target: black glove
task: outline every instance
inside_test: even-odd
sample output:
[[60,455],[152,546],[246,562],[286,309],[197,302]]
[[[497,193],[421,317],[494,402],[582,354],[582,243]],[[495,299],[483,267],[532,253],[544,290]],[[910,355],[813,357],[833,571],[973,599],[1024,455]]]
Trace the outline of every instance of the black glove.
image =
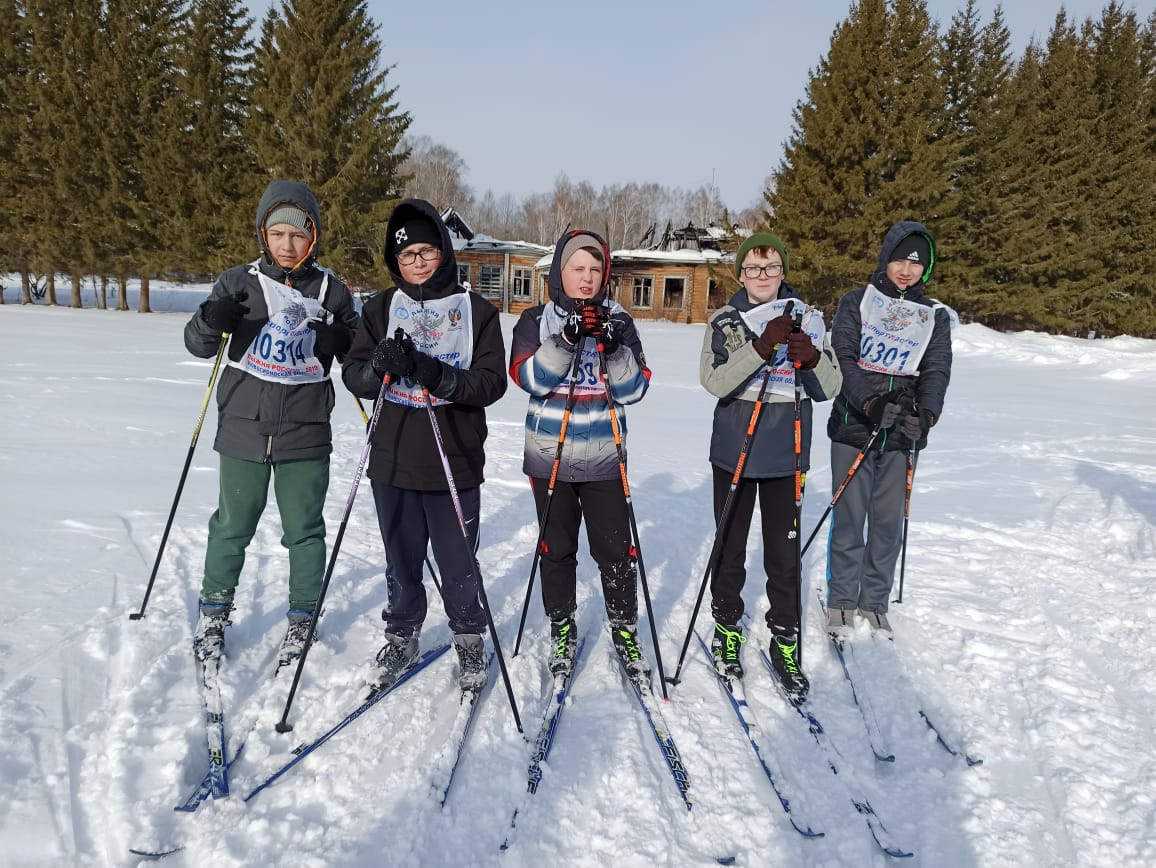
[[904,393],[885,391],[872,396],[863,406],[863,410],[875,427],[887,429],[892,427],[902,412],[911,407],[910,401]]
[[788,351],[788,358],[793,362],[800,362],[799,368],[806,370],[814,369],[821,358],[821,352],[815,348],[809,335],[800,330],[791,333],[787,339]]
[[795,324],[791,317],[785,314],[769,320],[765,326],[761,336],[754,341],[754,347],[761,357],[769,360],[774,355],[776,346],[787,342]]
[[411,378],[428,390],[435,390],[442,380],[443,372],[443,362],[415,349],[406,356],[413,367],[413,373]]
[[395,380],[404,377],[409,377],[414,373],[413,365],[403,346],[397,339],[387,338],[377,344],[372,359],[373,370],[380,376],[390,375]]
[[239,294],[232,297],[228,297],[215,300],[207,300],[200,306],[200,315],[203,321],[211,328],[221,333],[233,333],[249,311],[248,307],[241,303]]
[[621,345],[621,335],[622,325],[607,317],[602,329],[602,331],[598,338],[603,350],[604,355],[608,357],[614,354]]
[[314,348],[315,354],[325,354],[331,356],[342,356],[347,353],[351,345],[352,337],[350,329],[343,324],[335,323],[330,324],[318,321],[312,321],[307,325],[316,332]]
[[933,414],[928,409],[921,409],[916,412],[903,416],[898,424],[898,430],[914,442],[925,438],[935,421]]
[[586,335],[581,308],[577,308],[568,314],[565,320],[561,331],[561,335],[564,341],[571,346],[576,346]]

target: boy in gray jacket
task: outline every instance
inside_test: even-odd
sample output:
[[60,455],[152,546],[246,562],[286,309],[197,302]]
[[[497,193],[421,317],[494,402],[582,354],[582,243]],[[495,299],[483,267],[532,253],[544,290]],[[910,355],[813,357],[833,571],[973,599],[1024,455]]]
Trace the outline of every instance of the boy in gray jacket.
[[879,433],[833,510],[828,553],[828,631],[839,635],[853,626],[856,612],[875,630],[891,631],[886,614],[900,545],[908,459],[914,464],[915,453],[926,446],[928,433],[942,413],[952,362],[949,313],[946,308],[923,293],[935,264],[935,242],[927,227],[911,220],[894,224],[886,233],[875,271],[867,286],[850,291],[840,300],[832,325],[832,343],[843,374],[842,388],[834,403],[827,430],[832,442],[832,486],[838,488],[875,430]]
[[[738,646],[745,641],[741,629],[747,541],[757,493],[762,515],[763,561],[769,605],[765,620],[771,631],[770,658],[787,693],[798,702],[805,698],[810,686],[798,663],[800,586],[795,509],[794,401],[796,377],[805,392],[799,407],[801,426],[799,471],[808,470],[811,435],[812,401],[828,401],[839,389],[841,377],[818,310],[806,306],[785,279],[789,263],[786,247],[777,236],[759,232],[748,237],[736,254],[735,276],[744,287],[710,318],[700,360],[700,383],[717,398],[710,450],[716,524],[721,517],[759,394],[764,402],[725,526],[718,527],[720,550],[711,581],[712,609],[716,621],[712,649],[718,671],[728,677],[743,677]],[[788,309],[802,317],[799,331]]]
[[358,320],[351,293],[344,283],[314,261],[322,233],[319,209],[313,194],[304,184],[274,180],[262,195],[256,216],[256,231],[262,254],[256,261],[224,271],[185,328],[184,339],[188,351],[201,359],[215,356],[224,340],[229,342],[217,392],[218,427],[214,448],[220,455],[219,505],[209,522],[199,619],[194,636],[194,653],[203,660],[219,657],[247,547],[266,504],[271,475],[283,530],[282,542],[289,552],[289,622],[278,663],[283,666],[301,654],[317,602],[325,568],[325,528],[322,513],[329,480],[329,456],[332,450],[330,416],[335,402],[330,370],[334,357],[347,352]]

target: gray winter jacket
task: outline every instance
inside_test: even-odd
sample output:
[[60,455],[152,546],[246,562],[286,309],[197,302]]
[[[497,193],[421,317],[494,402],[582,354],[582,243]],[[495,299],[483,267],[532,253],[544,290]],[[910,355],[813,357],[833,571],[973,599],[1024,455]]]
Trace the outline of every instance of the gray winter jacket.
[[[930,341],[916,371],[910,376],[896,376],[863,370],[858,364],[863,339],[860,306],[867,287],[856,288],[840,299],[832,324],[831,341],[843,375],[842,388],[834,403],[828,425],[830,440],[861,448],[866,444],[872,430],[872,424],[862,409],[871,397],[882,392],[909,390],[915,399],[915,407],[930,411],[933,424],[940,418],[950,377],[952,358],[949,312],[922,291],[934,268],[935,243],[928,229],[918,222],[905,221],[896,224],[886,233],[871,284],[885,295],[933,309],[934,327]],[[932,261],[919,282],[902,293],[885,274],[892,253],[901,241],[912,234],[922,234],[930,245]],[[893,428],[879,438],[875,446],[884,450],[909,450],[913,442]],[[914,445],[921,450],[927,441],[924,437]]]
[[[214,449],[223,454],[248,461],[269,462],[320,457],[332,452],[330,416],[335,401],[332,380],[296,385],[268,382],[232,366],[223,365],[217,390],[218,426]],[[268,319],[268,310],[256,269],[274,280],[289,284],[308,298],[318,298],[325,283],[324,307],[333,314],[333,321],[355,330],[359,320],[350,291],[345,284],[311,257],[291,273],[276,265],[265,246],[261,229],[266,216],[278,205],[292,203],[306,212],[311,218],[320,239],[321,225],[318,203],[305,184],[276,180],[265,190],[256,213],[256,230],[263,254],[256,264],[237,265],[221,274],[205,302],[233,296],[250,309],[241,324],[229,339],[226,358],[239,362]],[[204,321],[200,307],[185,326],[184,341],[189,352],[199,358],[212,358],[220,349],[221,335]],[[322,355],[318,358],[328,373],[333,357]]]
[[[742,395],[765,362],[752,345],[757,337],[740,315],[754,306],[743,288],[710,318],[705,335],[700,361],[700,381],[706,390],[720,399],[715,407],[709,461],[718,468],[733,472],[752,417],[755,402]],[[767,391],[744,468],[743,476],[749,478],[776,478],[794,474],[794,396],[773,394]],[[812,401],[829,401],[840,388],[841,376],[829,343],[825,341],[820,360],[814,369],[798,371],[805,395],[800,407],[802,430],[800,470],[809,469],[812,420]],[[785,280],[779,288],[778,299],[799,299],[798,293]]]

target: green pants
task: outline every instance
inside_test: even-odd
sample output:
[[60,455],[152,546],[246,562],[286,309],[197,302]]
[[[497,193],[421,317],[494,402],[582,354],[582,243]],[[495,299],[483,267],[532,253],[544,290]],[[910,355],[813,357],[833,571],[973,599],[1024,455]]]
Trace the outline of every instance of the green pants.
[[291,609],[313,611],[318,600],[325,567],[325,531],[323,509],[329,478],[329,457],[278,462],[273,464],[248,461],[220,455],[220,491],[218,508],[210,519],[201,600],[210,603],[228,603],[232,601],[245,560],[245,551],[254,534],[267,501],[270,474],[274,474],[274,491],[280,515],[283,534],[281,542],[289,551],[289,603]]

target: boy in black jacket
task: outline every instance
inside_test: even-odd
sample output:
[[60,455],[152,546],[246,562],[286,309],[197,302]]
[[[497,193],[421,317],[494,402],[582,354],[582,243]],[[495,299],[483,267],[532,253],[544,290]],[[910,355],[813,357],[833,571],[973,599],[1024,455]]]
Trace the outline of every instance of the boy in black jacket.
[[[429,544],[442,574],[442,593],[461,666],[459,684],[463,690],[480,690],[486,681],[482,634],[486,624],[480,598],[480,576],[475,559],[487,431],[485,409],[505,393],[504,346],[497,309],[461,286],[450,236],[436,209],[425,200],[409,199],[398,205],[388,223],[384,259],[396,286],[370,300],[363,309],[362,322],[343,369],[343,380],[353,393],[365,398],[377,397],[387,376],[389,383],[373,438],[368,471],[387,559],[388,605],[384,612],[386,642],[378,654],[374,687],[388,686],[416,662],[427,603],[422,573]],[[460,525],[425,403],[425,390],[433,404],[469,536],[468,546]]]

